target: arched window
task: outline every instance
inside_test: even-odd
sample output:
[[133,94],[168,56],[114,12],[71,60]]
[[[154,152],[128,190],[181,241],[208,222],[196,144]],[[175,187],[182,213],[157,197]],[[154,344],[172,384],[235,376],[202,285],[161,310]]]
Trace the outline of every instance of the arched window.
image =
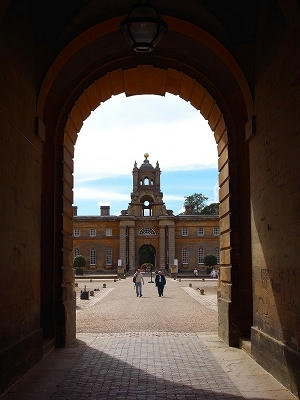
[[150,181],[148,177],[145,177],[144,180],[143,184],[145,185],[149,185],[150,183]]
[[146,228],[141,229],[139,233],[139,235],[146,236],[152,235],[156,235],[156,232],[151,228],[146,227]]
[[143,216],[152,216],[152,210],[150,202],[146,200],[146,201],[143,202]]

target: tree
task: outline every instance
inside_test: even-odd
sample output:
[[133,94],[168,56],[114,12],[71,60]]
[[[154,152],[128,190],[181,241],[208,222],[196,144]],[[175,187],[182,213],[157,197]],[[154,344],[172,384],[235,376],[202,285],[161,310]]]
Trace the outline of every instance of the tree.
[[185,214],[191,215],[192,214],[201,214],[201,210],[203,209],[208,198],[203,195],[204,194],[198,193],[193,193],[195,194],[189,196],[185,196],[184,207],[185,205]]
[[84,256],[80,255],[79,255],[75,257],[73,261],[73,268],[75,268],[77,276],[78,275],[82,275],[83,273],[83,268],[84,268],[86,264],[86,260]]
[[207,270],[207,272],[210,272],[213,266],[214,267],[217,263],[217,257],[214,255],[206,255],[204,259],[204,265],[208,267]]
[[219,215],[219,203],[212,203],[208,205],[207,205],[201,210],[201,214],[206,215]]

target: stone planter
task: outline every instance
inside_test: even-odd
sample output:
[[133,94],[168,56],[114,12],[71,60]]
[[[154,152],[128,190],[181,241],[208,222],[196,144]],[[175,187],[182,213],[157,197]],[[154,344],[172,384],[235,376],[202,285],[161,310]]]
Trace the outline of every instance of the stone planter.
[[76,268],[75,272],[77,276],[78,275],[83,275],[83,268]]

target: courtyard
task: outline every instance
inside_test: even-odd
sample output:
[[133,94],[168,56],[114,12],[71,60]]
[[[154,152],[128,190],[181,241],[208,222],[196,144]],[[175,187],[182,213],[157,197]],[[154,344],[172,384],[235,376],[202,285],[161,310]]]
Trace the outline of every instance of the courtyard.
[[[76,295],[77,299],[77,340],[74,346],[61,349],[56,349],[51,352],[3,395],[3,400],[24,399],[28,400],[119,399],[229,399],[248,399],[281,400],[296,399],[293,395],[264,370],[242,350],[228,347],[217,337],[217,280],[185,279],[180,280],[167,279],[164,297],[158,297],[155,285],[149,282],[151,276],[144,276],[143,297],[136,298],[132,277],[123,280],[87,279],[77,280]],[[87,300],[80,300],[80,292],[85,288],[95,293]],[[200,289],[204,289],[204,295],[200,295]]]

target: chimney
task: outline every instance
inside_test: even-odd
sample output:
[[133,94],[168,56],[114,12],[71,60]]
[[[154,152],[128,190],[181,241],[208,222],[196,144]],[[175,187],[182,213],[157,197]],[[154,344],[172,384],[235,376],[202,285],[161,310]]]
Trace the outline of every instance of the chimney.
[[100,215],[103,216],[110,216],[110,206],[100,206]]
[[73,216],[77,216],[77,206],[72,206],[73,210]]

